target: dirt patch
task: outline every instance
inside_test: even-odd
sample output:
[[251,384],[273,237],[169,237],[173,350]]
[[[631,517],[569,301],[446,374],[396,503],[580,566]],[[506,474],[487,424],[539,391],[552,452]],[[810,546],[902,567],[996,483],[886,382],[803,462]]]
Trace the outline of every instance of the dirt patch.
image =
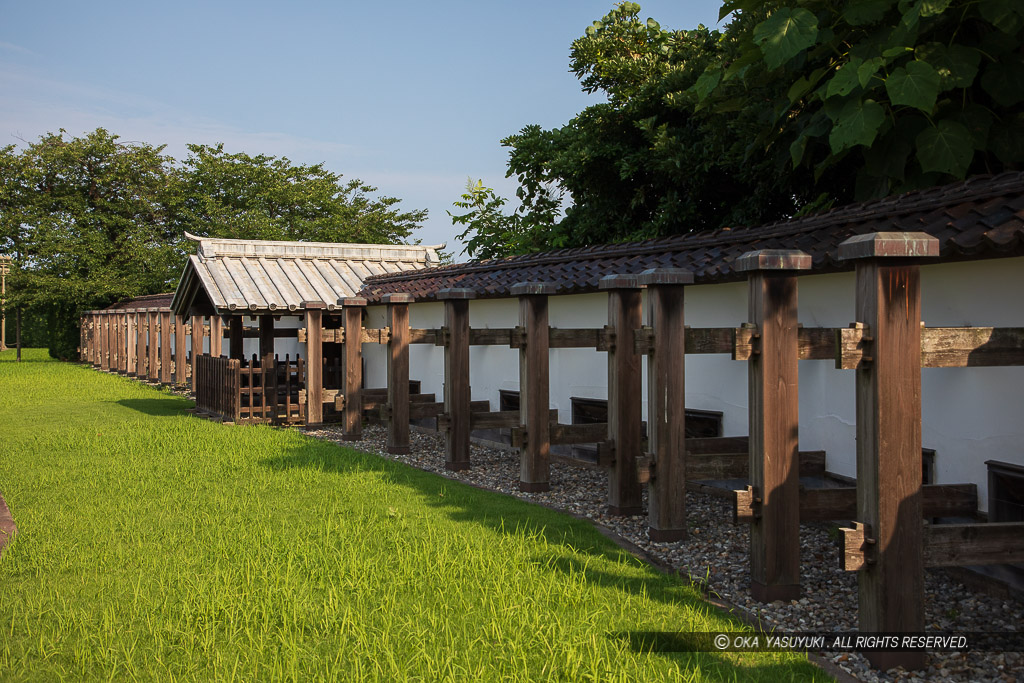
[[6,503],[0,493],[0,554],[2,554],[4,548],[13,538],[17,530],[14,520]]

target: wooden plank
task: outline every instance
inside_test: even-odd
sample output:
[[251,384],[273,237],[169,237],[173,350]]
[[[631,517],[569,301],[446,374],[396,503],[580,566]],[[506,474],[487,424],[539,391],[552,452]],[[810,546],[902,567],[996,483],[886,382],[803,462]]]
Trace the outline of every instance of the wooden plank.
[[424,344],[435,345],[437,341],[439,330],[434,329],[410,328],[410,335],[409,344]]
[[470,345],[485,345],[508,346],[510,345],[512,329],[496,329],[471,329],[469,334],[470,336]]
[[922,367],[964,367],[1017,366],[1024,365],[1024,328],[965,327],[961,328],[945,328],[922,328],[921,343]]
[[172,356],[172,335],[173,329],[171,312],[168,310],[161,310],[159,314],[160,316],[159,350],[160,360],[160,367],[159,380],[162,385],[169,385],[173,383],[172,366],[171,362]]
[[305,321],[308,332],[306,344],[306,357],[308,365],[305,387],[306,391],[306,425],[320,425],[323,421],[323,404],[320,398],[323,387],[322,369],[323,363],[323,352],[321,336],[323,310],[326,306],[321,302],[314,302],[308,301],[303,303],[303,308],[305,312]]
[[[473,412],[471,415],[471,429],[475,430],[482,429],[490,429],[511,428],[521,426],[520,410],[509,410],[511,411],[487,412]],[[557,409],[551,409],[549,412],[549,421],[553,420],[557,421]]]
[[214,315],[210,317],[210,330],[209,334],[210,342],[210,355],[216,357],[222,356],[223,337],[224,339],[223,319],[218,315]]
[[685,443],[687,454],[744,453],[749,452],[749,436],[736,436],[732,437],[714,437],[688,438]]
[[390,410],[386,447],[390,454],[406,454],[410,452],[410,404],[409,369],[410,365],[409,352],[409,304],[413,299],[411,294],[393,294],[384,296],[387,307],[388,338],[387,375],[387,400]]
[[[749,452],[729,453],[695,453],[688,451],[686,460],[687,480],[697,480],[740,479],[749,477]],[[799,456],[799,475],[805,477],[824,476],[825,451],[800,451]]]
[[605,423],[583,424],[561,424],[557,423],[550,424],[550,435],[551,443],[557,445],[563,445],[587,443],[598,443],[609,439],[609,425]]
[[[801,522],[821,521],[852,520],[856,518],[856,488],[852,487],[801,489],[799,495],[799,513]],[[942,485],[926,485],[922,487],[924,518],[943,517],[974,517],[978,510],[977,486],[973,484],[946,484]],[[754,501],[755,495],[750,491],[736,491],[737,503],[734,508],[734,523],[748,523],[754,515],[760,514]]]
[[175,372],[174,377],[175,384],[182,386],[187,383],[187,370],[189,366],[187,359],[186,326],[186,318],[181,315],[175,315],[175,349],[174,368]]
[[342,350],[343,382],[345,405],[342,411],[343,440],[358,440],[362,438],[362,399],[361,395],[362,377],[362,317],[366,304],[366,300],[358,297],[349,297],[341,300],[344,335],[345,342]]
[[927,526],[924,548],[924,564],[929,567],[1003,564],[1024,562],[1024,522],[1000,522],[981,524],[943,524]]
[[190,337],[192,353],[192,392],[197,392],[198,375],[197,366],[198,358],[203,355],[203,333],[202,316],[192,316],[192,333]]
[[382,328],[363,328],[361,334],[362,343],[388,344],[390,337],[391,331],[390,327],[386,327]]
[[590,348],[606,350],[605,335],[604,328],[588,328],[564,329],[551,327],[549,331],[549,348]]

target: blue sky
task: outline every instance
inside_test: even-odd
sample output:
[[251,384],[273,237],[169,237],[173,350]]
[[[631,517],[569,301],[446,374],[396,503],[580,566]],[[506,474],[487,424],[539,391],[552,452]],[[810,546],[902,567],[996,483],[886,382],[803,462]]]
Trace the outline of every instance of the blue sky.
[[[0,144],[20,144],[61,128],[76,136],[102,126],[125,139],[165,145],[174,158],[184,159],[186,143],[225,144],[227,151],[283,156],[300,163],[323,162],[328,169],[377,185],[382,193],[403,198],[403,208],[427,208],[431,216],[416,236],[429,244],[447,242],[457,256],[461,249],[446,211],[464,190],[468,175],[510,196],[515,183],[504,178],[507,152],[498,141],[534,122],[546,128],[561,125],[599,97],[585,95],[568,69],[569,44],[614,5],[611,0],[566,0],[495,2],[380,0],[376,2],[193,2],[0,0]],[[642,13],[673,29],[717,24],[719,0],[647,0]]]

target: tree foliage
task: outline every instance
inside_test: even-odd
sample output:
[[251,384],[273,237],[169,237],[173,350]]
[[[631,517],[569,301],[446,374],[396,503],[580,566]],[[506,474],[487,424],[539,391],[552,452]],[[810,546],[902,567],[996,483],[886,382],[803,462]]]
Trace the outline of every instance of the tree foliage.
[[343,182],[341,176],[318,166],[295,165],[285,158],[224,153],[223,147],[190,146],[191,155],[180,165],[159,148],[143,143],[126,143],[102,128],[80,138],[70,137],[63,131],[46,135],[19,150],[12,146],[0,148],[0,253],[11,253],[16,259],[9,280],[9,310],[17,308],[34,312],[25,319],[46,327],[50,352],[57,357],[73,357],[78,343],[78,317],[83,310],[104,307],[120,299],[168,291],[175,286],[193,243],[183,239],[183,232],[230,238],[383,243],[404,242],[426,216],[426,210],[398,211],[396,198],[370,196],[377,190],[355,179]]
[[[820,208],[951,181],[973,174],[1018,167],[1024,160],[1024,6],[1014,0],[792,0],[765,2],[729,0],[722,5],[721,17],[732,16],[724,29],[666,30],[653,19],[642,20],[637,3],[621,2],[572,44],[570,67],[586,92],[605,94],[607,101],[586,108],[564,126],[548,130],[531,124],[501,142],[510,149],[508,175],[519,179],[520,215],[552,220],[526,220],[519,244],[538,249],[624,241],[731,225],[757,224]],[[564,195],[570,204],[559,221],[558,212],[534,213],[536,205]],[[500,255],[503,245],[477,242],[476,248]]]

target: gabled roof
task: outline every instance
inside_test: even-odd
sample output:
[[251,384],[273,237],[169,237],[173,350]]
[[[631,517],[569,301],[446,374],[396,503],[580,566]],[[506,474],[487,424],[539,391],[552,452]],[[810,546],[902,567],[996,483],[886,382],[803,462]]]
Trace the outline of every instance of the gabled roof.
[[228,314],[234,311],[257,313],[292,311],[302,308],[303,302],[323,302],[329,310],[336,308],[338,299],[353,296],[361,289],[365,279],[372,275],[420,270],[438,264],[437,246],[321,243],[200,238],[186,233],[186,237],[199,243],[197,253],[189,258],[170,307],[179,315],[194,312]]
[[827,212],[754,227],[720,229],[637,242],[569,249],[441,267],[422,272],[393,274],[369,278],[360,294],[372,302],[389,293],[405,292],[422,301],[435,299],[437,290],[450,287],[472,288],[480,298],[510,296],[510,287],[519,282],[552,282],[560,295],[597,291],[599,278],[609,274],[634,274],[655,266],[692,269],[696,284],[746,279],[746,274],[734,270],[735,260],[747,251],[763,249],[800,249],[812,256],[814,273],[852,269],[852,264],[836,259],[838,244],[851,236],[882,231],[923,231],[940,239],[941,260],[965,260],[1024,255],[1024,173],[1012,172],[994,176],[975,177],[966,181],[842,207]]

